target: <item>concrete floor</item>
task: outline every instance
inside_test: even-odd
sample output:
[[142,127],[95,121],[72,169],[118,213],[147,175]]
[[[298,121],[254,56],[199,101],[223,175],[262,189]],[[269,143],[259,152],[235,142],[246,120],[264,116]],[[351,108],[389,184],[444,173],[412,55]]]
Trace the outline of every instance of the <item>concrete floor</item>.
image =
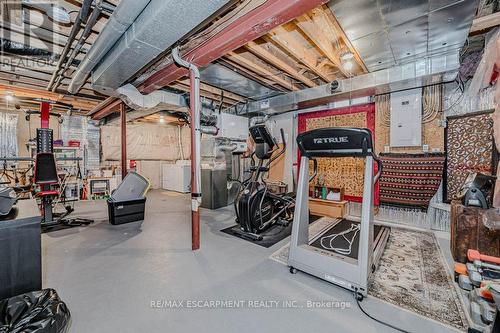
[[[62,230],[43,235],[43,286],[56,289],[72,311],[72,324],[70,332],[252,332],[373,332],[397,332],[368,318],[359,310],[350,293],[331,284],[303,273],[291,275],[286,267],[267,258],[286,243],[287,239],[267,249],[218,231],[234,223],[234,214],[230,207],[214,211],[202,210],[202,226],[201,251],[191,252],[190,213],[190,196],[152,190],[148,195],[145,222],[141,225],[133,224],[114,226],[107,223],[107,209],[104,201],[82,202],[77,205],[75,216],[96,218],[97,222],[91,227]],[[370,314],[411,332],[450,332],[454,331],[437,323],[369,297],[361,303]],[[187,300],[241,301],[242,308],[211,308],[187,309]],[[319,308],[308,308],[307,301],[350,301],[350,306],[343,309]],[[294,308],[280,306],[271,308],[255,308],[267,304],[255,303],[250,307],[250,301],[288,301]],[[166,301],[184,301],[181,308],[168,308]],[[160,300],[162,308],[155,308],[150,304]]]

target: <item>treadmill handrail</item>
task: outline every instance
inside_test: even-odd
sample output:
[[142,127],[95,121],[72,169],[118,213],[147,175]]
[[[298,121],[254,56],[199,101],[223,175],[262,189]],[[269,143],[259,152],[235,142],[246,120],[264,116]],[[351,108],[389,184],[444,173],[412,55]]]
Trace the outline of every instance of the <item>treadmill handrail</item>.
[[375,161],[376,161],[377,165],[377,173],[374,178],[374,184],[376,184],[380,178],[382,173],[382,169],[383,167],[382,162],[375,153],[372,152],[372,156]]
[[309,183],[317,176],[318,172],[318,166],[317,159],[314,158],[312,159],[313,163],[313,168],[314,172],[313,173],[310,177],[309,179]]

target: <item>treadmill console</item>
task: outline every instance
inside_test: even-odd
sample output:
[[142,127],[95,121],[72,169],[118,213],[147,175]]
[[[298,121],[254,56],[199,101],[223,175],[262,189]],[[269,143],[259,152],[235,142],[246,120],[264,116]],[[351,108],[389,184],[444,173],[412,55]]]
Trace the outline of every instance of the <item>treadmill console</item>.
[[322,128],[302,133],[297,136],[297,143],[302,155],[308,157],[332,157],[355,156],[362,157],[372,155],[373,149],[372,135],[370,129],[360,128]]

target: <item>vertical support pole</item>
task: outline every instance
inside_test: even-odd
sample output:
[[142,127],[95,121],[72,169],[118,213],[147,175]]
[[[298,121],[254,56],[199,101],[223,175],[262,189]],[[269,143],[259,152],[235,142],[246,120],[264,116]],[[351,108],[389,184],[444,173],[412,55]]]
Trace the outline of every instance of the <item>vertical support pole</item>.
[[126,111],[125,104],[122,102],[119,109],[120,111],[121,134],[121,167],[122,179],[124,179],[127,174],[127,152],[126,148],[127,144],[126,135]]
[[50,108],[50,103],[45,101],[42,101],[40,105],[40,112],[41,128],[49,128]]
[[201,189],[200,187],[200,175],[197,171],[196,165],[202,161],[198,161],[200,154],[199,152],[200,148],[201,134],[197,127],[198,123],[199,111],[199,82],[200,78],[196,76],[195,71],[190,71],[190,99],[191,121],[191,181],[192,203],[192,250],[198,250],[200,247],[200,218],[199,205]]
[[200,216],[199,207],[201,203],[201,152],[200,148],[201,142],[201,132],[200,119],[201,111],[200,88],[200,73],[197,66],[182,59],[179,53],[179,48],[175,47],[172,51],[172,55],[175,63],[180,66],[189,69],[190,77],[190,86],[191,138],[191,206],[192,238],[192,250],[198,250],[200,247]]

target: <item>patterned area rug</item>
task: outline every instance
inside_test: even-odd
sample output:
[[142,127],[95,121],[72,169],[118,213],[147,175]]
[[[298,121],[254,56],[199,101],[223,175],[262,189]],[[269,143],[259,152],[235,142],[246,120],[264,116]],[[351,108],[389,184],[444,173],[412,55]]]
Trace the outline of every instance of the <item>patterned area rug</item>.
[[407,207],[414,208],[427,209],[430,201],[438,189],[442,180],[445,158],[444,154],[381,154],[381,159],[383,167],[382,175],[379,182],[380,186],[380,200],[381,204]]
[[369,294],[373,296],[421,315],[460,329],[466,329],[467,321],[451,277],[447,273],[445,263],[433,233],[411,231],[400,229],[392,228],[390,237],[369,288]]
[[[374,297],[450,326],[463,330],[467,329],[467,321],[460,302],[458,293],[453,284],[452,278],[447,273],[443,256],[438,246],[437,241],[432,233],[421,232],[392,228],[388,243],[370,283],[369,294]],[[309,226],[309,233],[311,239],[326,226],[331,223],[331,219],[323,218]],[[271,259],[287,266],[289,243],[270,256]]]

